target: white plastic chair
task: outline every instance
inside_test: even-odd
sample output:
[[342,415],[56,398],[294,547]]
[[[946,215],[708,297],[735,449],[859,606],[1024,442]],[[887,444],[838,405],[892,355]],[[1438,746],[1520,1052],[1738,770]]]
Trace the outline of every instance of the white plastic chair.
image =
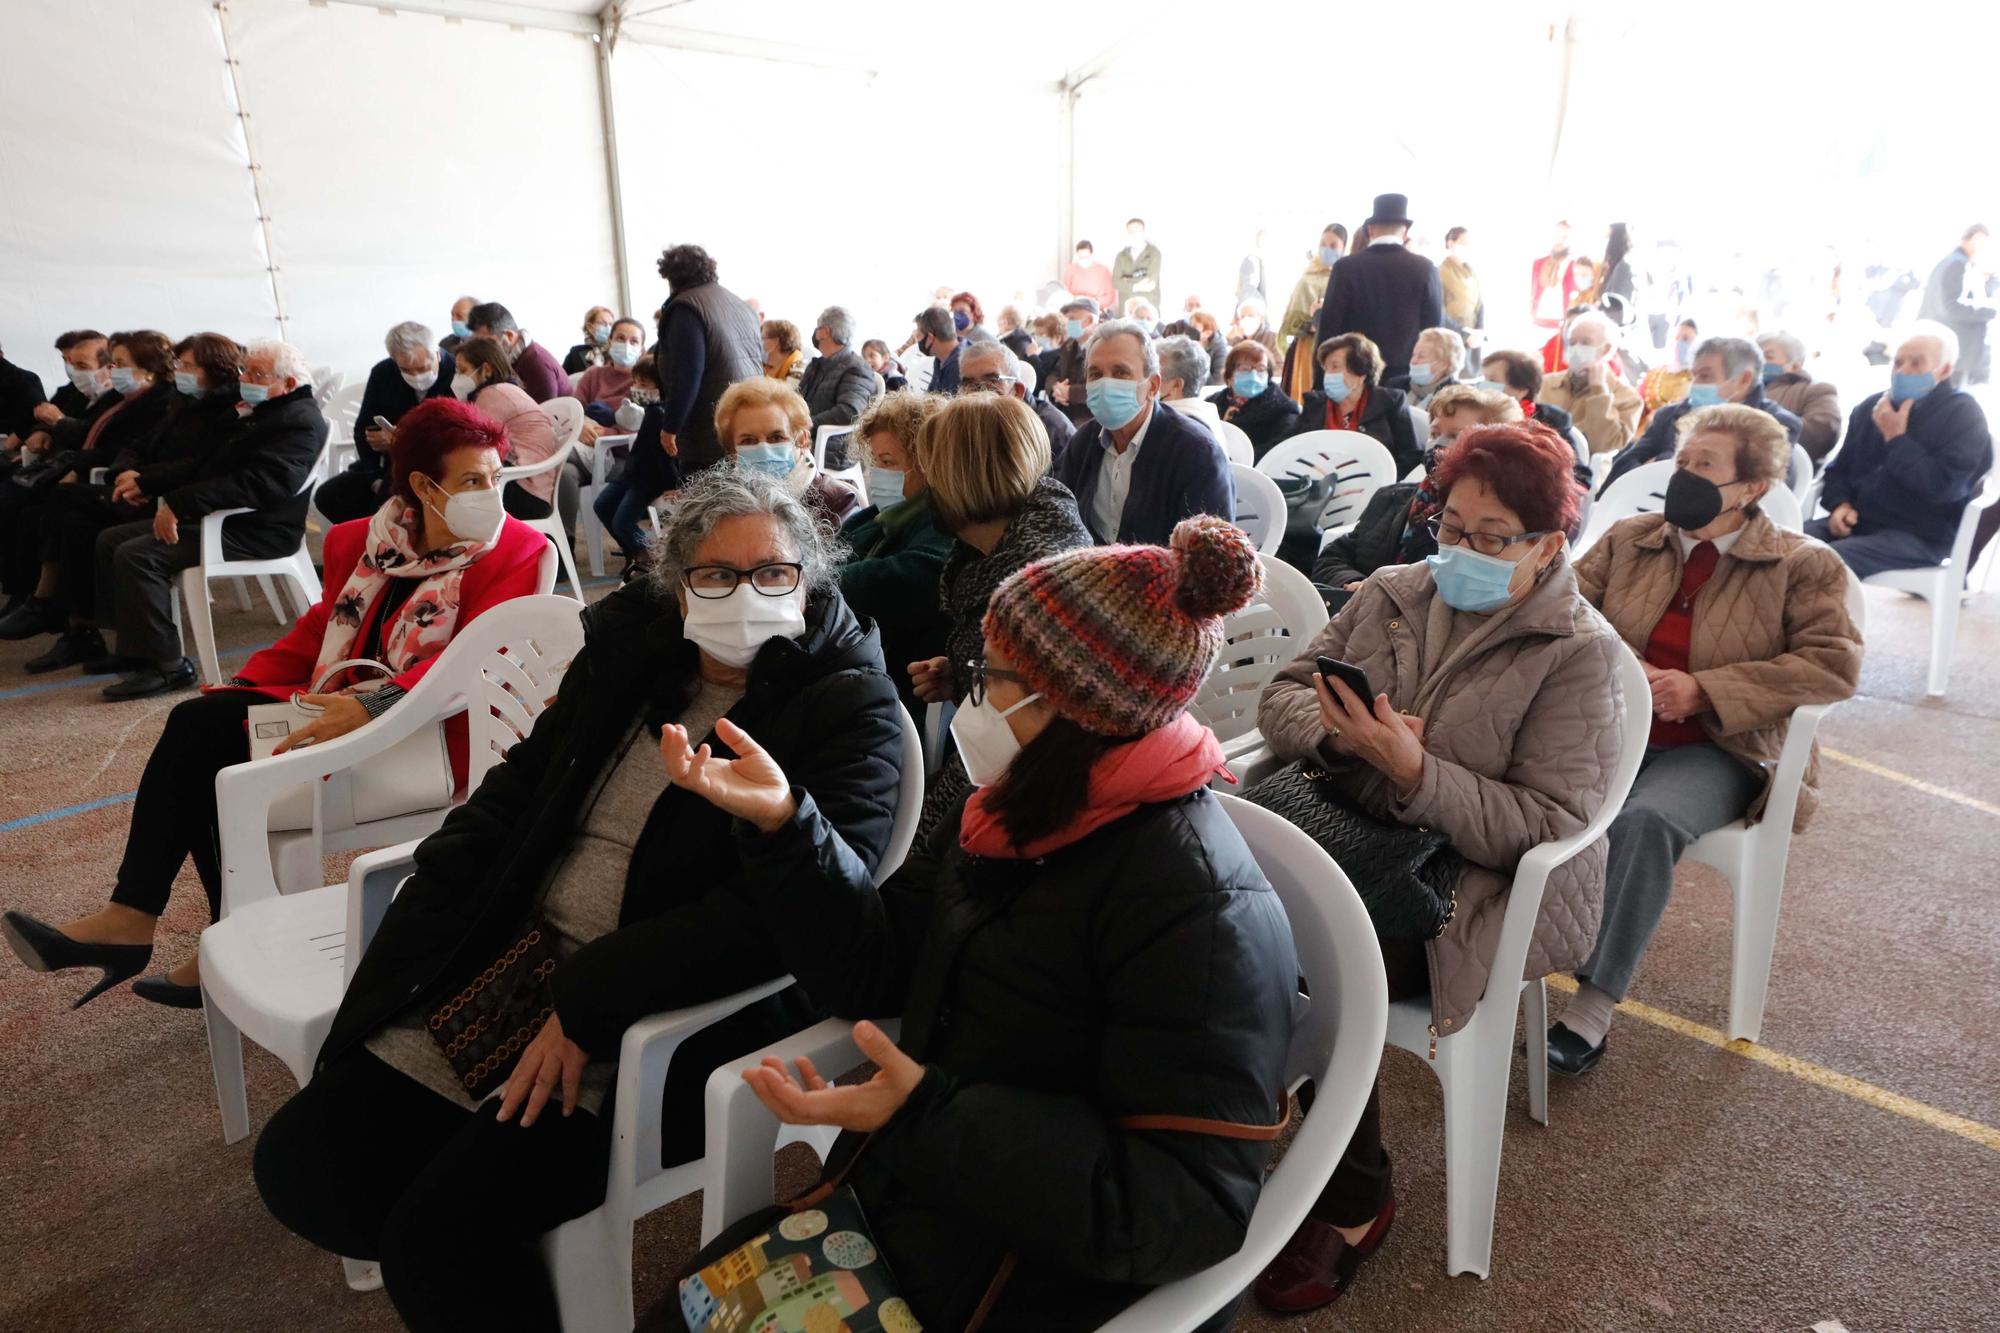
[[1431,419],[1427,410],[1412,404],[1406,404],[1405,410],[1410,420],[1415,441],[1420,452],[1428,448],[1431,432]]
[[1269,552],[1259,556],[1263,571],[1263,590],[1250,604],[1223,618],[1224,643],[1215,663],[1189,706],[1189,712],[1210,727],[1230,759],[1249,753],[1263,743],[1256,726],[1258,704],[1264,690],[1279,671],[1297,659],[1329,620],[1326,604],[1307,577]]
[[[1303,975],[1313,995],[1295,1001],[1295,1027],[1284,1067],[1287,1088],[1315,1083],[1315,1101],[1260,1195],[1243,1243],[1234,1255],[1190,1277],[1156,1288],[1102,1326],[1103,1333],[1188,1333],[1241,1293],[1278,1254],[1303,1221],[1352,1137],[1379,1067],[1387,1009],[1386,984],[1379,947],[1358,896],[1341,870],[1309,837],[1274,813],[1235,798],[1217,795],[1285,907]],[[771,1055],[793,1063],[803,1054],[823,1070],[848,1069],[862,1062],[847,1022],[833,1019],[712,1073],[708,1084],[702,1242],[712,1241],[727,1225],[774,1201],[773,1161],[781,1128],[737,1072]]]
[[1288,511],[1284,497],[1276,482],[1253,466],[1232,460],[1229,465],[1234,485],[1234,523],[1248,535],[1260,553],[1275,556],[1281,547],[1285,532]]
[[[1685,856],[1723,872],[1735,893],[1729,1038],[1758,1041],[1766,1003],[1776,932],[1799,793],[1819,725],[1833,704],[1805,705],[1794,710],[1774,772],[1770,795],[1760,822],[1740,820],[1705,835],[1689,847]],[[1848,611],[1858,631],[1862,628],[1865,609],[1861,583],[1849,572]]]
[[862,455],[861,441],[857,438],[850,441],[848,447],[849,466],[831,472],[824,467],[827,442],[835,436],[856,434],[853,425],[826,425],[817,428],[814,434],[812,454],[815,470],[830,480],[844,484],[861,496],[863,503],[867,503],[865,477]]
[[1943,564],[1878,573],[1863,581],[1869,586],[1892,588],[1921,597],[1930,605],[1931,635],[1927,696],[1943,696],[1946,692],[1968,562],[1977,525],[1984,509],[2000,500],[2000,486],[1992,475],[1983,480],[1982,490],[1964,507],[1949,557]]
[[1397,480],[1394,461],[1385,446],[1361,432],[1316,430],[1295,435],[1271,448],[1257,463],[1257,469],[1277,481],[1334,477],[1337,483],[1314,521],[1324,540],[1353,526],[1376,490]]
[[[586,548],[586,555],[593,577],[603,577],[606,567],[604,545],[607,533],[595,510],[595,499],[609,480],[618,455],[628,452],[636,440],[636,435],[625,433],[599,436],[594,446],[576,445],[576,451],[588,461],[591,480],[579,489],[579,521],[582,527]],[[661,531],[661,519],[657,504],[649,503],[648,514],[655,536]]]
[[1779,529],[1802,533],[1804,520],[1798,497],[1790,487],[1775,483],[1768,487],[1758,506]]
[[[496,478],[502,486],[531,477],[556,472],[566,465],[580,433],[585,417],[582,404],[572,398],[558,397],[540,405],[551,425],[556,446],[547,457],[534,463],[500,468]],[[563,525],[559,506],[552,504],[550,514],[544,518],[520,520],[549,537],[556,547],[563,572],[570,582],[577,602],[585,600],[570,541]]]
[[1793,443],[1785,484],[1801,502],[1801,508],[1816,474],[1812,458],[1802,445]]
[[575,601],[538,595],[495,606],[462,629],[411,693],[378,720],[334,740],[221,770],[216,779],[221,822],[221,919],[202,933],[199,952],[203,1005],[225,1141],[235,1143],[249,1133],[240,1039],[245,1036],[280,1058],[303,1086],[330,1024],[344,984],[349,885],[334,885],[280,896],[265,856],[265,836],[273,800],[300,784],[322,782],[384,752],[406,737],[462,711],[468,716],[468,792],[533,723],[583,640]]
[[1623,806],[1642,759],[1650,732],[1651,692],[1638,658],[1628,651],[1618,654],[1618,689],[1624,708],[1623,747],[1604,800],[1585,828],[1572,836],[1535,847],[1522,858],[1514,874],[1486,993],[1457,1033],[1434,1036],[1429,1000],[1396,1001],[1389,1006],[1388,1042],[1424,1058],[1434,1048],[1427,1061],[1440,1082],[1444,1103],[1447,1191],[1447,1273],[1488,1277],[1517,1010],[1525,1003],[1529,1113],[1534,1120],[1547,1124],[1547,1005],[1544,979],[1521,980],[1549,874],[1600,839]]
[[[323,590],[302,536],[299,547],[289,555],[272,558],[230,559],[223,553],[223,526],[228,517],[253,512],[246,507],[211,512],[201,519],[199,563],[181,572],[179,579],[180,599],[173,613],[193,639],[204,683],[217,686],[227,679],[220,670],[213,625],[209,584],[218,579],[258,579],[270,599],[279,624],[285,624],[288,617],[269,579],[283,578],[295,598],[297,615],[302,615],[318,601]],[[324,477],[327,450],[323,447],[298,493],[309,498]]]
[[1218,436],[1230,463],[1254,468],[1256,461],[1254,446],[1248,434],[1233,422],[1220,420],[1215,423]]
[[1596,499],[1589,524],[1577,546],[1578,554],[1586,549],[1614,523],[1641,513],[1659,513],[1663,508],[1665,490],[1676,464],[1673,459],[1662,459],[1639,466],[1621,476]]

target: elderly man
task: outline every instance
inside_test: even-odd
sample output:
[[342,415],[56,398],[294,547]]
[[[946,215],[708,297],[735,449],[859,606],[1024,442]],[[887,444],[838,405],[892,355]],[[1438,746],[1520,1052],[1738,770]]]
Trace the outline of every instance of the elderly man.
[[1161,377],[1161,399],[1175,411],[1200,420],[1219,441],[1220,414],[1217,407],[1203,396],[1209,365],[1208,352],[1194,339],[1183,334],[1158,340],[1156,345]]
[[1100,542],[1166,545],[1177,522],[1203,512],[1230,520],[1234,513],[1233,484],[1224,453],[1208,431],[1160,402],[1161,378],[1157,350],[1141,326],[1131,321],[1113,320],[1099,326],[1088,341],[1086,400],[1093,420],[1078,430],[1054,475],[1071,489],[1087,526]]
[[553,355],[530,338],[503,304],[488,302],[473,307],[467,319],[474,336],[493,336],[506,347],[515,372],[526,392],[538,403],[546,403],[556,398],[571,395],[570,379]]
[[466,295],[458,298],[450,308],[451,331],[439,344],[440,352],[447,356],[455,354],[457,348],[473,336],[469,318],[472,310],[480,304],[476,297]]
[[1335,262],[1318,321],[1319,342],[1346,332],[1357,332],[1369,337],[1382,352],[1385,377],[1407,374],[1419,332],[1443,323],[1441,278],[1430,260],[1406,248],[1411,224],[1405,196],[1396,194],[1378,195],[1364,229],[1364,246]]
[[1002,393],[1023,400],[1043,424],[1049,439],[1052,471],[1058,466],[1075,431],[1068,417],[1044,400],[1030,396],[1019,360],[1005,345],[995,341],[969,343],[960,356],[960,396],[976,392]]
[[1978,402],[1950,381],[1960,349],[1955,334],[1944,325],[1920,323],[1896,349],[1889,389],[1861,400],[1850,417],[1845,445],[1827,466],[1821,501],[1828,514],[1807,524],[1806,533],[1828,542],[1861,579],[1889,570],[1940,564],[1948,555],[1966,504],[1976,495],[1995,458],[1988,425]]
[[1802,341],[1787,332],[1774,332],[1761,335],[1756,340],[1764,358],[1761,375],[1765,392],[1775,402],[1801,419],[1798,442],[1818,465],[1832,451],[1840,436],[1842,422],[1835,385],[1817,380],[1804,369],[1807,353]]
[[1571,315],[1563,337],[1567,369],[1545,377],[1538,400],[1566,411],[1586,438],[1591,454],[1614,453],[1635,440],[1643,404],[1639,392],[1617,374],[1617,329],[1610,319],[1599,311],[1590,310]]
[[1465,354],[1465,342],[1462,336],[1450,327],[1441,325],[1420,332],[1412,351],[1409,371],[1392,382],[1385,380],[1388,386],[1402,390],[1411,406],[1427,412],[1431,399],[1442,389],[1460,382],[1457,373]]
[[1710,337],[1695,348],[1692,366],[1692,379],[1685,399],[1657,410],[1645,433],[1617,453],[1603,485],[1607,487],[1635,467],[1674,456],[1678,445],[1678,422],[1691,410],[1728,401],[1756,408],[1779,420],[1795,443],[1802,427],[1799,418],[1764,395],[1761,379],[1763,354],[1746,338]]
[[1997,311],[1994,298],[1998,282],[1979,260],[1990,238],[1987,226],[1976,223],[1965,231],[1960,242],[1935,266],[1927,281],[1917,317],[1939,323],[1956,335],[1960,348],[1951,377],[1955,386],[1988,382],[1988,331]]
[[329,522],[338,523],[369,516],[381,505],[388,485],[388,451],[393,432],[374,425],[378,417],[395,424],[411,408],[426,398],[450,397],[452,375],[443,370],[430,328],[414,320],[392,326],[385,338],[386,356],[371,369],[354,424],[356,457],[344,471],[321,484],[314,496],[314,505]]
[[[817,355],[804,370],[799,393],[806,400],[815,432],[825,425],[853,425],[879,393],[877,376],[851,345],[854,334],[854,319],[847,309],[833,305],[821,311],[810,339]],[[848,466],[845,434],[829,436],[825,467],[837,470]]]
[[115,624],[118,655],[85,664],[87,673],[115,670],[125,673],[102,692],[108,700],[142,699],[193,685],[195,666],[182,655],[180,634],[172,617],[178,573],[199,563],[201,520],[212,511],[246,509],[223,522],[222,549],[226,558],[274,558],[296,550],[303,538],[307,503],[302,487],[326,440],[329,426],[313,399],[308,362],[291,344],[267,340],[249,348],[241,377],[242,400],[252,408],[227,442],[200,465],[190,480],[161,496],[154,518],[105,528],[96,539],[96,614],[100,624]]
[[914,340],[917,351],[933,360],[931,376],[927,388],[929,392],[948,396],[956,392],[961,377],[960,352],[965,342],[959,337],[950,310],[939,306],[928,306],[914,316]]
[[1074,297],[1059,308],[1065,322],[1065,340],[1055,352],[1046,381],[1048,398],[1075,424],[1081,424],[1090,418],[1085,400],[1087,368],[1085,342],[1097,324],[1101,310],[1095,301],[1086,297]]

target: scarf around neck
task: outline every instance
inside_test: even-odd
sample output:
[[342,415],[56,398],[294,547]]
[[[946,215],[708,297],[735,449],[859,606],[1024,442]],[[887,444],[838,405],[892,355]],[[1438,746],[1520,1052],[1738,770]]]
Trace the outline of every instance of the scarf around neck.
[[[371,608],[375,606],[391,578],[420,580],[379,635],[383,660],[397,675],[441,651],[452,638],[460,608],[461,586],[465,570],[490,548],[485,543],[459,541],[431,552],[418,552],[422,531],[422,511],[399,496],[393,496],[372,516],[362,556],[345,582],[328,615],[314,674],[353,656]],[[372,680],[344,685],[330,681],[334,689],[376,684]]]

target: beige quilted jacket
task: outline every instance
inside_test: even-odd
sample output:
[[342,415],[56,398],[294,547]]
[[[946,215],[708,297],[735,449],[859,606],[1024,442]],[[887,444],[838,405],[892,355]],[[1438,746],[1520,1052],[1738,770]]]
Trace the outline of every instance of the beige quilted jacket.
[[[1694,601],[1689,667],[1713,705],[1699,720],[1718,746],[1766,776],[1766,789],[1751,806],[1751,820],[1760,816],[1794,708],[1846,699],[1855,692],[1862,656],[1860,633],[1847,611],[1848,574],[1842,560],[1824,543],[1777,527],[1761,511],[1752,517]],[[1673,530],[1659,514],[1634,516],[1611,526],[1578,563],[1576,572],[1582,595],[1599,608],[1624,640],[1640,653],[1681,584],[1683,558]],[[1817,746],[1809,760],[1794,819],[1794,831],[1804,829],[1817,805]]]
[[[1441,937],[1427,944],[1435,1033],[1447,1036],[1461,1029],[1486,989],[1514,869],[1528,849],[1578,832],[1602,803],[1621,748],[1622,714],[1614,669],[1623,647],[1606,621],[1581,597],[1565,557],[1522,604],[1480,618],[1453,611],[1439,599],[1427,565],[1389,566],[1373,574],[1312,644],[1267,687],[1259,707],[1259,729],[1278,757],[1321,766],[1363,808],[1380,817],[1439,829],[1465,860],[1454,916]],[[1318,654],[1356,664],[1396,708],[1424,717],[1427,760],[1423,779],[1408,801],[1399,802],[1387,779],[1365,764],[1327,749],[1311,677]],[[1527,978],[1575,969],[1589,956],[1601,914],[1606,850],[1601,839],[1551,874],[1527,961]],[[1480,625],[1444,661],[1436,660],[1457,616]]]

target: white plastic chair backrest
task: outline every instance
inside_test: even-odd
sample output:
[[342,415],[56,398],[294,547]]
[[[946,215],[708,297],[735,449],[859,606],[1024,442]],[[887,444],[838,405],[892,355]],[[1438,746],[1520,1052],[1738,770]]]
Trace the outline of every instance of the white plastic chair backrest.
[[1027,395],[1031,397],[1036,392],[1038,385],[1038,375],[1035,365],[1030,361],[1016,357],[1016,361],[1019,368],[1019,381],[1023,386]]
[[1803,446],[1795,443],[1792,447],[1786,482],[1787,487],[1800,499],[1804,499],[1809,483],[1816,477],[1811,457]]
[[1597,499],[1592,526],[1599,531],[1635,514],[1660,512],[1664,502],[1664,492],[1676,465],[1671,458],[1645,464],[1622,475]]
[[1298,658],[1329,620],[1325,603],[1306,576],[1268,552],[1259,556],[1264,578],[1262,590],[1249,605],[1223,618],[1224,645],[1189,708],[1224,744],[1255,729],[1258,705],[1265,688],[1280,670]]
[[1273,812],[1220,793],[1215,797],[1233,822],[1285,909],[1300,969],[1312,995],[1295,1001],[1293,1032],[1284,1065],[1287,1087],[1295,1090],[1306,1078],[1315,1084],[1315,1101],[1274,1172],[1265,1182],[1238,1253],[1200,1272],[1156,1288],[1100,1327],[1099,1333],[1163,1333],[1196,1328],[1252,1283],[1300,1225],[1354,1132],[1378,1070],[1386,1031],[1388,1000],[1380,951],[1364,907],[1344,873],[1309,836]]
[[551,594],[560,571],[560,561],[554,545],[546,542],[538,560],[536,595]]
[[562,675],[584,643],[579,605],[573,598],[548,594],[511,599],[484,612],[456,635],[429,674],[448,669],[478,672],[478,683],[467,680],[469,748],[466,792],[475,789],[487,771],[502,760],[510,747],[526,736],[559,687]]
[[900,784],[890,839],[874,876],[874,882],[879,886],[901,865],[914,841],[925,795],[924,731],[899,702],[897,714],[901,730]]
[[1254,467],[1256,460],[1254,445],[1245,431],[1231,421],[1218,421],[1217,432],[1230,462]]
[[1284,498],[1275,481],[1248,464],[1232,461],[1230,469],[1234,485],[1235,524],[1248,534],[1260,553],[1275,555],[1281,546],[1286,527],[1287,509]]
[[[815,430],[812,451],[812,455],[816,471],[824,472],[826,447],[829,440],[833,437],[854,432],[854,425],[822,425]],[[850,465],[857,465],[860,461],[858,445],[850,446],[849,455]]]
[[1425,474],[1425,467],[1421,462],[1411,468],[1409,472],[1404,475],[1402,479],[1404,483],[1418,482],[1422,480]]
[[1413,404],[1406,404],[1406,411],[1410,419],[1417,447],[1421,450],[1427,447],[1431,432],[1431,422],[1429,414],[1426,410]]
[[1374,491],[1397,480],[1393,458],[1381,443],[1361,432],[1317,430],[1295,435],[1275,446],[1258,461],[1257,469],[1276,480],[1336,478],[1336,485],[1316,518],[1315,527],[1324,529],[1354,524]]
[[1804,521],[1798,496],[1789,486],[1772,484],[1759,502],[1759,507],[1778,528],[1801,533]]
[[563,451],[578,439],[586,417],[583,405],[576,399],[565,396],[552,399],[540,405],[544,414],[549,420],[554,437],[556,451]]
[[1985,475],[1975,487],[1974,498],[1965,505],[1954,540],[1950,560],[1950,568],[1963,571],[1967,569],[1972,544],[1981,515],[1986,508],[2000,500],[2000,470]]

